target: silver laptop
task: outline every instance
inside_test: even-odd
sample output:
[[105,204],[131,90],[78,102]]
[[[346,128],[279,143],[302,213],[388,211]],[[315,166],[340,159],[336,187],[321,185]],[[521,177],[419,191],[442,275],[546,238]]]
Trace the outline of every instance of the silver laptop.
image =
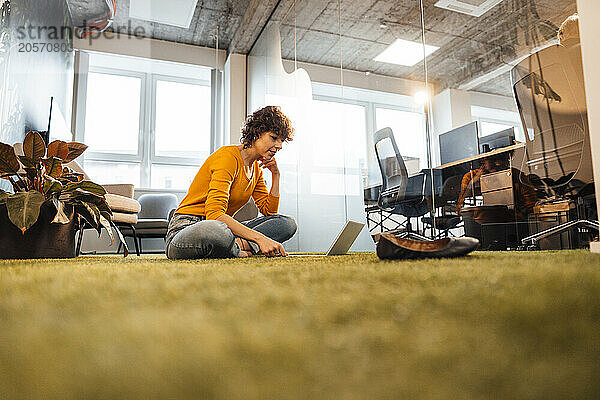
[[311,254],[301,253],[289,254],[289,256],[323,256],[342,255],[346,254],[366,224],[353,221],[347,221],[345,225],[332,244],[326,254]]

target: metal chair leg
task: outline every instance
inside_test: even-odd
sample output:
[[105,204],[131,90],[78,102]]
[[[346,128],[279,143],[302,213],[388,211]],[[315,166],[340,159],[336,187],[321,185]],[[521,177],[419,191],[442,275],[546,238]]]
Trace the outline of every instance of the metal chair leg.
[[76,256],[78,256],[80,255],[82,240],[84,230],[84,226],[81,226],[78,233],[78,239],[76,247]]
[[522,239],[522,244],[525,245],[529,242],[534,245],[540,240],[553,235],[576,227],[583,226],[587,227],[592,229],[599,230],[600,226],[599,222],[584,220],[575,220],[550,228],[529,236]]
[[136,251],[136,255],[139,256],[140,256],[141,252],[140,251],[141,247],[141,243],[138,243],[138,239],[135,228],[133,225],[134,224],[128,224],[132,231],[135,249]]

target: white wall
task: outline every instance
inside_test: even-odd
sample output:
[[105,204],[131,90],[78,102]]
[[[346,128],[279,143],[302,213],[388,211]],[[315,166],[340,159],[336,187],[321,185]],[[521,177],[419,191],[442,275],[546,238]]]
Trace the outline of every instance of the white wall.
[[[344,69],[343,74],[344,86],[362,89],[379,91],[412,96],[419,91],[423,91],[425,87],[424,82],[374,74]],[[307,71],[312,82],[326,83],[336,85],[340,85],[340,72],[339,68],[309,63],[298,62],[297,67]],[[283,65],[287,73],[294,72],[294,62],[289,60],[283,60]],[[429,89],[433,91],[433,86]]]
[[[598,210],[600,210],[600,181],[596,178],[600,177],[600,76],[598,72],[600,69],[600,53],[598,50],[598,37],[600,37],[600,24],[598,24],[598,16],[600,16],[600,2],[597,0],[577,0],[578,10],[580,17],[580,35],[582,47],[582,53],[587,104],[593,165],[595,180],[596,199]],[[600,253],[600,242],[594,242],[590,245],[593,252]]]
[[226,59],[226,50],[215,51],[215,49],[197,46],[146,38],[139,38],[131,36],[121,35],[119,38],[115,36],[111,39],[102,36],[96,39],[79,39],[75,38],[73,44],[74,49],[79,50],[92,51],[158,60],[175,62],[202,66],[213,67],[217,64],[219,69],[223,69]]
[[246,115],[246,55],[238,54],[229,54],[224,69],[224,102],[225,106],[224,129],[225,134],[229,139],[230,144],[239,143],[240,135],[240,130],[244,122]]
[[481,107],[496,109],[507,111],[516,112],[517,110],[515,101],[513,97],[509,97],[498,95],[478,92],[474,91],[469,91],[471,101],[471,105]]
[[438,136],[452,129],[472,122],[471,107],[471,99],[470,92],[456,89],[447,89],[432,98],[431,113],[433,130],[431,133],[432,155],[432,161],[435,166],[440,165],[440,156]]

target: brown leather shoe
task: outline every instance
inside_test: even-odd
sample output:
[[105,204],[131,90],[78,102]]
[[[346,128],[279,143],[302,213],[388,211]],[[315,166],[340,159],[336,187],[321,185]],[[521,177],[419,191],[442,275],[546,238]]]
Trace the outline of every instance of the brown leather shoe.
[[471,237],[455,238],[446,238],[433,241],[420,241],[400,238],[387,233],[382,233],[377,246],[377,254],[380,259],[413,259],[428,258],[457,257],[465,255],[475,250],[479,247],[479,240]]

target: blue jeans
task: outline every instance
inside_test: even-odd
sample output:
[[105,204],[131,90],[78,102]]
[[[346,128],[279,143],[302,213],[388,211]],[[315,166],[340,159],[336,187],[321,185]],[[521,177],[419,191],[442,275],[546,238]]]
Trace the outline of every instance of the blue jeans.
[[[166,237],[166,254],[169,259],[229,258],[240,257],[241,250],[235,241],[236,237],[224,222],[213,220],[205,220],[203,216],[199,216],[183,214],[175,214],[171,219]],[[297,227],[295,220],[289,216],[278,215],[263,216],[241,223],[244,225],[259,232],[273,240],[282,243],[288,240],[295,234]],[[249,242],[255,253],[259,252],[258,244]]]

